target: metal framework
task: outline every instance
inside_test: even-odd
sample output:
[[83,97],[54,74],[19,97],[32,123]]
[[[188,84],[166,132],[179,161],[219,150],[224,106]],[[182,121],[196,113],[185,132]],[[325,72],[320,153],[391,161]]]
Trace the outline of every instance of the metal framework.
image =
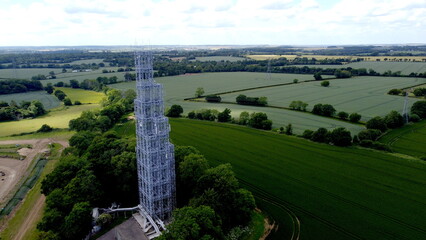
[[[175,205],[175,172],[174,147],[169,141],[170,126],[168,122],[168,118],[164,116],[163,87],[161,84],[155,82],[153,78],[153,56],[151,52],[137,52],[135,56],[136,80],[137,97],[134,102],[135,106],[137,145],[136,147],[140,206],[140,213],[152,223],[154,228],[161,227],[162,221],[166,221],[170,218]],[[160,223],[160,226],[156,226],[155,222]]]
[[407,124],[409,120],[408,109],[408,96],[409,94],[407,90],[405,93],[404,104],[403,108],[402,115],[404,119],[405,124]]

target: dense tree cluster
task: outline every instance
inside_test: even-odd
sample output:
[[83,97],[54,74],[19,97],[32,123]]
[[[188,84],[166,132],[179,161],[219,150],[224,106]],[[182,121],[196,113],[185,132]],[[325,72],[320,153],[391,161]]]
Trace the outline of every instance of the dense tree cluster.
[[209,102],[221,102],[221,97],[218,95],[207,95],[205,98],[206,101]]
[[263,106],[267,105],[267,97],[248,97],[245,95],[241,94],[236,97],[236,101],[238,104],[245,105]]
[[318,115],[330,117],[334,115],[336,111],[332,105],[328,104],[317,104],[313,106],[312,113]]
[[36,91],[43,90],[43,87],[40,81],[32,80],[15,79],[11,79],[9,80],[1,80],[0,83],[0,95],[3,94],[22,93],[20,92]]
[[414,88],[413,94],[418,97],[422,96],[426,96],[426,88],[416,88],[415,90]]
[[306,108],[308,105],[309,104],[302,101],[298,100],[299,101],[292,101],[289,106],[292,110],[305,111],[306,111]]
[[79,118],[74,119],[69,122],[69,126],[71,130],[82,131],[101,131],[103,132],[107,130],[112,126],[119,121],[122,116],[126,113],[133,111],[133,101],[135,97],[136,93],[132,90],[128,90],[122,93],[120,90],[111,89],[106,92],[106,97],[102,103],[104,107],[99,111],[87,111],[83,112]]
[[239,188],[239,184],[231,168],[230,164],[224,164],[211,168],[206,160],[194,147],[177,146],[175,150],[176,168],[177,194],[178,207],[183,207],[175,210],[173,215],[174,220],[160,238],[161,239],[224,239],[226,233],[235,226],[246,225],[250,220],[255,204],[254,199],[251,193],[245,189]]
[[9,103],[1,101],[0,104],[0,121],[19,120],[25,118],[30,118],[37,117],[46,113],[46,111],[44,108],[43,104],[39,101],[31,101],[33,102],[23,101],[20,105],[16,104],[13,100],[9,105]]
[[329,131],[324,128],[320,128],[315,131],[309,130],[305,130],[302,135],[303,138],[309,139],[316,142],[325,143],[330,143],[336,146],[343,146],[341,147],[353,145],[352,144],[352,139],[351,135],[349,131],[342,127]]

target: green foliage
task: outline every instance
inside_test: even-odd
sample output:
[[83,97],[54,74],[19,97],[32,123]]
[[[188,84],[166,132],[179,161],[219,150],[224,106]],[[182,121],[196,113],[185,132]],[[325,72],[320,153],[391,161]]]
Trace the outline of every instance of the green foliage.
[[11,80],[1,80],[0,83],[0,95],[5,94],[19,93],[23,92],[32,91],[36,91],[43,90],[43,88],[41,82],[37,80],[32,80],[15,79]]
[[195,97],[199,97],[198,98],[202,96],[205,92],[203,88],[202,87],[198,87],[195,92]]
[[180,117],[183,112],[183,108],[179,105],[175,105],[177,104],[173,105],[172,105],[170,109],[168,111],[166,115],[168,117]]
[[293,131],[292,124],[288,124],[285,129],[285,134],[288,135],[293,135]]
[[350,132],[346,130],[347,129],[340,127],[342,128],[337,128],[330,132],[330,142],[336,146],[350,146],[352,143],[352,138]]
[[421,120],[419,116],[416,114],[411,114],[409,117],[410,121],[415,122],[413,123],[418,122]]
[[44,89],[48,94],[52,94],[54,90],[54,89],[51,83],[48,83],[46,87]]
[[173,217],[174,221],[168,226],[166,231],[157,239],[161,240],[212,240],[217,239],[219,240],[224,238],[221,228],[221,224],[220,219],[215,213],[213,209],[207,206],[199,206],[197,207],[185,207],[180,209],[176,209],[173,213]]
[[349,116],[349,121],[355,123],[359,122],[360,118],[361,120],[361,115],[357,113],[351,113]]
[[312,139],[312,137],[314,133],[314,131],[307,129],[305,130],[304,131],[302,135],[303,138],[308,139]]
[[314,74],[315,81],[316,80],[322,80],[323,79],[321,75],[321,72],[318,72]]
[[299,100],[300,101],[292,101],[289,106],[291,109],[296,110],[302,111],[306,111],[306,107],[308,106],[308,103],[303,102]]
[[404,120],[401,114],[396,111],[392,111],[387,115],[385,116],[384,120],[387,127],[388,128],[392,129],[402,127],[404,124]]
[[205,98],[206,101],[209,102],[221,102],[221,97],[218,95],[207,95]]
[[38,130],[36,131],[39,132],[49,132],[53,130],[53,128],[46,124],[43,124],[41,128]]
[[92,227],[92,218],[91,213],[92,209],[88,202],[81,202],[74,205],[69,215],[65,217],[64,223],[61,236],[65,239],[81,239],[85,237]]
[[225,108],[224,111],[219,113],[218,116],[218,122],[230,122],[231,120],[231,114],[230,116],[231,110],[227,108]]
[[320,128],[312,134],[312,136],[311,140],[316,142],[327,143],[329,142],[329,133],[327,129],[323,128]]
[[270,120],[268,120],[266,113],[257,113],[253,112],[255,113],[250,114],[250,118],[248,121],[248,126],[259,129],[270,130],[272,129],[272,121]]
[[363,147],[370,148],[378,150],[386,151],[391,152],[391,149],[386,145],[382,143],[376,141],[366,140],[361,140],[359,144],[359,145]]
[[81,105],[82,103],[80,101],[76,100],[74,103],[74,105]]
[[352,73],[351,72],[346,70],[341,70],[339,69],[335,71],[335,74],[336,78],[348,78],[352,77]]
[[329,81],[322,81],[321,84],[321,86],[326,87],[327,87],[331,84],[330,83]]
[[64,105],[67,106],[72,106],[72,102],[71,99],[70,99],[67,97],[63,99]]
[[55,96],[61,101],[65,99],[66,95],[63,91],[59,90],[55,90],[54,93]]
[[299,80],[298,79],[294,79],[293,82],[294,83],[298,83]]
[[366,128],[369,129],[377,129],[381,131],[381,132],[385,132],[387,129],[386,123],[384,119],[379,116],[378,116],[371,119],[366,122]]
[[376,141],[382,134],[382,132],[380,130],[376,129],[367,129],[358,133],[359,142],[360,141],[365,140]]
[[238,120],[238,124],[243,125],[247,125],[249,121],[250,117],[250,114],[246,111],[242,111],[244,112],[241,112]]
[[336,111],[332,105],[328,104],[317,104],[313,106],[312,113],[318,115],[330,117],[334,115]]
[[340,119],[344,120],[348,120],[347,119],[349,115],[349,114],[343,111],[341,111],[337,113],[337,115]]
[[415,90],[414,88],[413,94],[418,97],[423,96],[425,96],[426,94],[426,88],[416,88]]
[[391,89],[388,93],[388,94],[393,95],[399,95],[403,92],[402,91],[401,89]]
[[244,95],[241,94],[236,97],[236,101],[238,104],[245,105],[263,106],[267,105],[267,97],[248,97]]
[[418,115],[421,119],[426,118],[426,101],[418,101],[414,103],[411,108],[411,113],[414,114]]

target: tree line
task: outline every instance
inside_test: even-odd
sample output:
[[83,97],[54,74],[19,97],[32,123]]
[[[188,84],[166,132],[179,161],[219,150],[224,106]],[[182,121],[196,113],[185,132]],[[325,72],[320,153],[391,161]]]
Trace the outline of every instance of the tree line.
[[2,94],[23,93],[21,92],[36,91],[43,90],[43,87],[40,81],[31,80],[19,79],[10,79],[8,80],[1,80],[0,83],[0,95]]

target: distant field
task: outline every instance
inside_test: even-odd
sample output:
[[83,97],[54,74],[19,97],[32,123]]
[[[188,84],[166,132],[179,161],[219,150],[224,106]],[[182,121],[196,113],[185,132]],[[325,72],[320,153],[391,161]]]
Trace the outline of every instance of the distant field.
[[0,137],[27,132],[32,132],[38,130],[43,124],[47,124],[54,128],[68,128],[68,124],[70,120],[79,117],[82,111],[90,110],[95,109],[101,106],[98,104],[88,104],[90,105],[85,105],[66,107],[64,110],[60,108],[53,110],[44,116],[33,119],[28,119],[17,121],[4,122],[0,123]]
[[[240,94],[255,97],[266,96],[268,99],[268,104],[274,106],[281,106],[288,107],[291,102],[295,100],[299,100],[309,103],[308,110],[312,109],[315,104],[320,103],[333,105],[337,111],[345,111],[349,113],[355,112],[359,113],[363,116],[363,120],[367,120],[377,115],[384,116],[392,110],[401,112],[404,105],[404,98],[397,96],[391,96],[386,93],[393,88],[401,88],[422,83],[426,83],[426,79],[420,78],[379,77],[367,77],[360,77],[345,79],[330,80],[330,87],[321,87],[320,81],[268,88],[259,89],[222,95],[222,101],[230,101],[235,102],[235,98]],[[409,98],[409,106],[419,99]]]
[[[424,188],[426,181],[424,174],[426,170],[426,164],[421,161],[403,159],[379,152],[354,148],[343,148],[315,143],[294,137],[290,137],[233,125],[183,119],[170,119],[171,127],[171,139],[175,145],[190,145],[197,148],[204,154],[211,164],[231,163],[243,186],[254,192],[255,196],[264,196],[288,207],[297,215],[301,223],[301,239],[423,239],[426,234],[426,192]],[[289,226],[279,220],[278,232],[272,234],[271,239],[284,239]],[[282,212],[272,211],[270,213],[274,219],[281,219]]]
[[345,68],[349,67],[354,68],[359,68],[372,69],[379,73],[383,73],[389,70],[393,71],[391,72],[401,71],[401,73],[407,75],[413,72],[418,73],[422,73],[426,72],[426,62],[371,62],[363,61],[359,62],[356,62],[343,65],[291,65],[300,67],[304,66],[320,68]]
[[32,68],[30,69],[16,69],[16,78],[15,75],[15,70],[13,69],[0,69],[0,79],[4,78],[5,79],[11,78],[26,79],[31,79],[31,77],[39,74],[48,75],[50,71],[55,71],[53,72],[57,73],[61,71],[61,69],[53,68]]
[[[85,59],[87,60],[82,60],[74,61],[68,64],[90,64],[94,63],[98,64],[103,62],[103,59]],[[104,63],[107,65],[108,65],[108,63]]]
[[38,100],[43,103],[45,109],[50,109],[58,107],[61,103],[54,95],[47,94],[45,91],[33,91],[35,92],[18,93],[14,94],[0,95],[0,101],[5,101],[10,103],[13,99],[16,103],[20,104],[23,101],[31,101]]
[[196,60],[204,62],[205,61],[218,61],[216,62],[223,61],[228,61],[232,62],[243,61],[247,59],[245,58],[240,57],[224,56],[209,56],[207,57],[196,57]]
[[405,126],[398,129],[392,130],[382,137],[380,141],[390,146],[392,150],[408,155],[416,157],[421,157],[426,158],[426,119],[421,122]]
[[406,59],[412,61],[419,61],[417,62],[425,61],[426,57],[424,56],[369,56],[361,56],[339,55],[332,55],[334,56],[326,55],[246,55],[247,58],[255,59],[256,60],[260,60],[275,59],[284,57],[290,60],[292,60],[298,57],[301,58],[305,57],[309,59],[315,58],[318,60],[328,59],[347,58],[353,59],[362,58],[366,61],[377,61],[377,59],[380,59],[380,61],[385,61],[385,57],[388,61],[403,61]]
[[[348,129],[354,134],[364,129],[363,126],[356,125],[332,119],[325,118],[309,114],[293,111],[279,109],[237,105],[229,104],[218,104],[203,102],[199,103],[183,101],[183,99],[194,96],[195,91],[197,87],[203,87],[206,95],[209,94],[261,86],[292,82],[296,77],[300,81],[313,79],[313,75],[281,74],[272,74],[272,80],[266,80],[266,74],[262,73],[235,72],[233,73],[210,73],[170,77],[156,78],[156,81],[164,84],[165,92],[165,103],[167,108],[174,104],[178,104],[183,107],[185,114],[191,111],[206,108],[222,111],[226,108],[231,109],[233,117],[238,117],[242,111],[255,112],[266,112],[268,116],[273,122],[275,127],[280,127],[292,123],[295,132],[300,134],[306,129],[310,129],[315,130],[320,127],[331,129],[338,127],[344,127]],[[130,89],[135,89],[135,82],[126,82],[117,84],[109,85],[111,87],[123,90]]]
[[58,87],[54,89],[62,90],[73,102],[78,100],[79,101],[84,104],[85,103],[92,103],[99,104],[102,99],[105,95],[104,93],[100,92],[91,91],[80,89],[66,88],[62,87]]

